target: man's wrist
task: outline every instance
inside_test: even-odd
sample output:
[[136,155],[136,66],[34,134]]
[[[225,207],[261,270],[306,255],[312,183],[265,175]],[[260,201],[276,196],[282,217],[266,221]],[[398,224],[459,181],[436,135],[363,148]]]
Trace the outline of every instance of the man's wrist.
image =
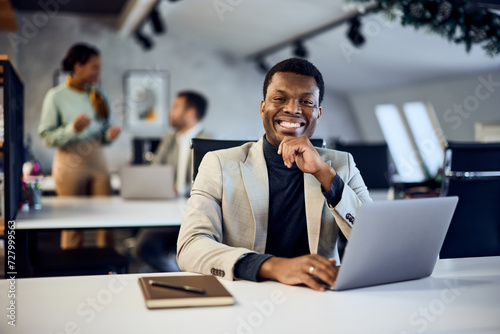
[[331,188],[328,190],[324,190],[323,185],[321,190],[328,203],[331,207],[336,207],[341,200],[345,184],[344,183],[340,176],[337,174],[333,180],[331,184]]
[[279,261],[279,258],[273,256],[264,261],[261,265],[257,273],[258,278],[265,279],[275,279],[274,270],[276,261]]
[[234,271],[234,276],[239,279],[243,279],[253,281],[260,281],[258,274],[259,269],[262,263],[271,257],[273,255],[267,254],[262,254],[250,252],[243,255],[239,258],[235,264],[233,271]]
[[321,184],[321,185],[325,191],[326,191],[330,190],[332,183],[334,179],[337,174],[334,168],[325,163],[325,167],[321,169],[313,175]]

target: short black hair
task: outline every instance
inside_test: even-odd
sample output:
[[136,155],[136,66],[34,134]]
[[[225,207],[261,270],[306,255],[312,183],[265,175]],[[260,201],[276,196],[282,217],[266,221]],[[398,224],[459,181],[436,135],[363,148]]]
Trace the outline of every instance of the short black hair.
[[264,81],[263,90],[263,95],[265,100],[267,93],[268,86],[271,82],[273,75],[278,72],[288,72],[306,76],[314,77],[314,78],[319,89],[319,106],[322,103],[324,94],[324,83],[322,75],[318,69],[310,62],[304,59],[300,58],[289,58],[278,63],[271,68],[267,73]]
[[207,99],[201,94],[197,92],[193,91],[180,91],[177,96],[180,97],[185,97],[186,101],[186,107],[188,108],[192,107],[195,108],[198,120],[201,121],[205,116],[208,103]]
[[93,56],[98,56],[100,53],[98,49],[93,46],[83,43],[77,43],[72,46],[68,51],[65,57],[62,62],[62,66],[64,71],[73,72],[74,66],[77,62],[84,64]]

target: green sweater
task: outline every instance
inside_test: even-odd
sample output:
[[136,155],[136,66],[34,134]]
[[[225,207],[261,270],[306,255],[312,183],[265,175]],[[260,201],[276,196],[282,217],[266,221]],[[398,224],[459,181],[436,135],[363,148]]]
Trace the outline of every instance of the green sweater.
[[[43,102],[42,111],[38,132],[44,143],[50,147],[62,147],[74,141],[87,140],[98,140],[105,144],[110,142],[106,139],[105,133],[111,124],[111,119],[105,120],[96,120],[94,109],[90,101],[88,92],[81,92],[69,87],[64,83],[50,89],[47,93]],[[91,124],[84,130],[80,133],[76,133],[73,126],[73,121],[82,111],[92,118]],[[109,110],[109,104],[106,98],[105,100]],[[111,118],[111,112],[109,112],[109,118]]]

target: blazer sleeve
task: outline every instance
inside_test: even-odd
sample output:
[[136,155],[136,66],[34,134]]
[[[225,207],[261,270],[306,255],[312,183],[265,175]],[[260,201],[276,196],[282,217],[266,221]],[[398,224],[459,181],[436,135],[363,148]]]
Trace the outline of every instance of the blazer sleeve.
[[363,202],[372,202],[372,201],[367,188],[358,169],[355,165],[353,157],[350,153],[347,153],[347,175],[344,180],[344,188],[340,202],[334,207],[329,204],[327,205],[334,216],[338,226],[346,237],[348,239],[353,225],[355,221],[356,210],[361,206]]
[[43,103],[41,117],[38,129],[38,132],[43,142],[50,147],[62,147],[77,137],[74,127],[72,122],[65,124],[61,124],[58,108],[54,97],[54,93],[51,89],[46,95]]
[[192,189],[181,225],[177,246],[177,262],[181,270],[206,274],[210,274],[231,280],[235,277],[233,271],[236,263],[243,255],[254,251],[240,247],[232,247],[224,244],[222,204],[223,188],[223,169],[219,157],[215,154],[210,152],[205,155],[200,165],[199,171]]

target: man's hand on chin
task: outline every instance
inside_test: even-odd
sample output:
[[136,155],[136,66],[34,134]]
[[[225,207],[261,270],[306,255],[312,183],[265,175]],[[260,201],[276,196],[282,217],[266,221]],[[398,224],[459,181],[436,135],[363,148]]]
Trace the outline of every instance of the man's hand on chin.
[[335,169],[327,164],[322,158],[306,136],[300,137],[294,137],[288,136],[283,138],[278,148],[278,154],[281,154],[285,165],[290,168],[293,164],[295,162],[300,170],[306,173],[312,174],[321,184],[324,190],[328,191],[331,187],[332,182],[336,175]]

